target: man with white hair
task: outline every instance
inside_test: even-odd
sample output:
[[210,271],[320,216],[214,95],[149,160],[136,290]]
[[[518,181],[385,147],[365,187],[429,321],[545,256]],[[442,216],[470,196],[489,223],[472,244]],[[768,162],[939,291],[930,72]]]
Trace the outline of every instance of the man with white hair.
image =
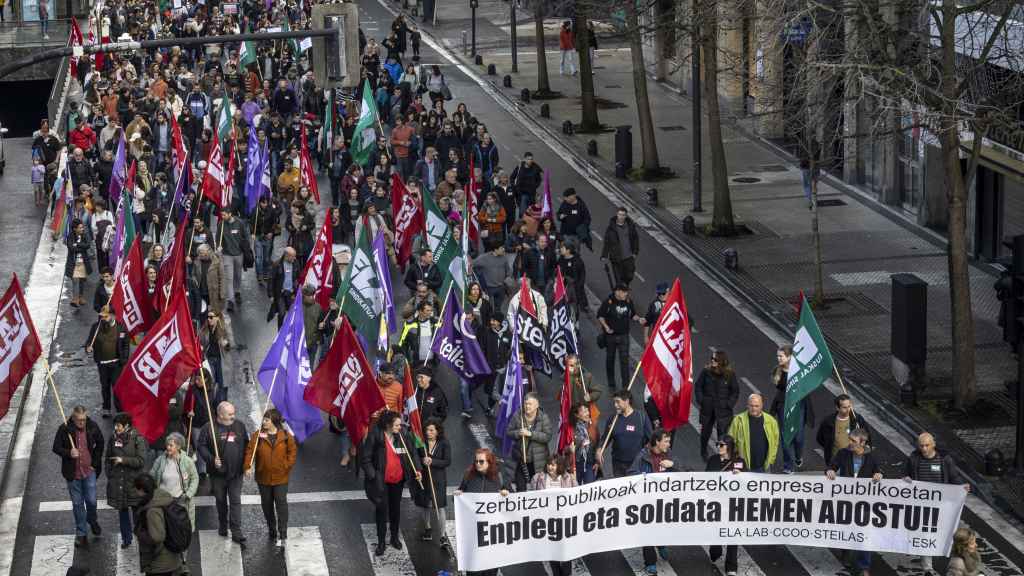
[[780,430],[777,420],[771,415],[763,412],[763,398],[760,394],[754,393],[749,396],[747,402],[747,410],[735,415],[727,433],[735,439],[737,454],[743,457],[748,466],[748,470],[755,472],[769,472],[776,459],[780,443]]
[[244,548],[246,539],[241,529],[241,492],[244,469],[244,458],[249,437],[245,424],[235,418],[236,409],[230,402],[224,401],[217,406],[216,422],[209,426],[203,428],[196,446],[200,456],[206,463],[211,481],[211,490],[216,502],[218,521],[218,534],[227,538],[229,525],[233,540]]

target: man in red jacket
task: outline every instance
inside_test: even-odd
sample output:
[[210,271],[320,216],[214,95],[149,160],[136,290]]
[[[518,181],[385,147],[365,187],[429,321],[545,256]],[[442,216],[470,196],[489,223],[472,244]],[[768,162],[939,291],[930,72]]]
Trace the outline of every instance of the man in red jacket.
[[72,146],[72,150],[77,147],[82,149],[88,156],[91,153],[97,141],[97,136],[94,131],[85,120],[83,117],[79,117],[76,128],[70,131],[68,135],[68,141]]
[[560,74],[564,75],[569,74],[574,76],[577,74],[575,60],[575,36],[572,30],[570,21],[564,21],[559,33],[559,43],[561,55],[560,66]]

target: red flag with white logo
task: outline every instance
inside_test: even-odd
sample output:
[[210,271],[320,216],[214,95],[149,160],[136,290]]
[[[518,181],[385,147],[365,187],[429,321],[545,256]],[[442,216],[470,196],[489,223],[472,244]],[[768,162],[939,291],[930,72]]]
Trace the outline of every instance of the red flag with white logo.
[[224,168],[217,131],[213,131],[213,141],[211,145],[206,167],[202,181],[202,193],[221,209],[229,205],[231,200],[231,190],[227,185],[228,177]]
[[308,146],[306,125],[302,123],[301,128],[300,165],[301,183],[310,190],[317,204],[320,204],[320,199],[316,174],[313,168]]
[[10,401],[25,375],[31,371],[34,364],[41,354],[41,345],[16,275],[13,275],[10,285],[0,300],[0,419],[8,413]]
[[396,250],[397,261],[403,272],[411,256],[414,238],[424,230],[424,221],[420,199],[408,190],[398,174],[392,174],[391,181],[391,191],[393,215],[395,232],[394,243]]
[[372,414],[385,408],[385,403],[377,385],[373,372],[347,318],[343,318],[342,324],[327,355],[317,368],[306,386],[304,397],[306,402],[343,420],[353,442],[359,446],[365,436]]
[[147,284],[140,244],[141,235],[136,235],[128,252],[121,260],[115,278],[115,283],[110,304],[116,315],[117,319],[125,328],[128,334],[132,336],[147,329],[153,322],[152,306],[147,290]]
[[519,296],[520,296],[520,309],[535,319],[538,319],[538,314],[532,295],[532,290],[527,284],[526,276],[525,275],[521,277]]
[[692,378],[692,355],[691,334],[688,315],[679,280],[677,277],[661,311],[641,360],[641,364],[650,394],[661,415],[663,426],[666,430],[671,430],[688,422],[690,410],[693,385]]
[[[82,47],[84,43],[84,38],[76,19],[71,17],[70,22],[70,27],[69,38],[67,44],[68,47]],[[77,78],[78,74],[77,67],[78,57],[73,54],[69,59],[69,70],[71,76]]]
[[179,222],[176,233],[171,243],[168,247],[166,256],[161,263],[158,272],[155,310],[165,311],[171,299],[172,292],[175,288],[184,289],[185,285],[185,267],[184,254],[187,248],[184,244],[186,227]]
[[301,277],[301,285],[312,285],[316,290],[315,296],[322,309],[327,311],[334,289],[334,278],[332,266],[332,253],[333,236],[330,218],[326,218],[322,227],[317,236],[314,246]]
[[114,393],[140,433],[151,443],[155,441],[164,433],[168,420],[168,404],[182,383],[200,367],[200,355],[184,290],[176,290],[167,310],[150,330],[131,356],[114,387]]
[[466,193],[466,216],[468,219],[469,239],[475,245],[479,240],[479,223],[477,219],[479,200],[479,188],[475,173],[474,158],[475,155],[470,155],[469,169],[470,177],[468,189]]

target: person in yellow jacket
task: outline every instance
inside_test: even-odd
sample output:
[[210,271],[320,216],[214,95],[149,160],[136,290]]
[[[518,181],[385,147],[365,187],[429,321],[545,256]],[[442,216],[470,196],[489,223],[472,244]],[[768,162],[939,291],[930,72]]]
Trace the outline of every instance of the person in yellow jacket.
[[749,471],[758,472],[768,472],[776,460],[780,443],[780,429],[777,420],[770,414],[763,412],[763,397],[756,393],[749,396],[747,402],[747,410],[734,416],[727,435],[734,437],[736,444],[736,453],[747,462]]

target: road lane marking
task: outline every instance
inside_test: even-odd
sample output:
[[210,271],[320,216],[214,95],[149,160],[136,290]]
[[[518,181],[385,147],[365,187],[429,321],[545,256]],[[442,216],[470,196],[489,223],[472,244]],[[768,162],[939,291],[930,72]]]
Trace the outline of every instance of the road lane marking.
[[285,548],[285,556],[288,576],[329,576],[329,571],[319,527],[315,526],[290,527]]
[[118,544],[116,551],[116,570],[115,574],[118,576],[143,576],[140,567],[140,559],[137,540],[133,539],[132,544],[127,548],[123,548]]
[[200,530],[199,534],[201,558],[201,570],[203,575],[232,576],[243,576],[243,571],[241,547],[229,538],[220,536],[216,530]]
[[741,377],[740,379],[753,393],[758,394],[762,394],[753,384],[747,377]]
[[378,538],[375,524],[362,524],[361,528],[373,570],[374,576],[418,576],[408,552],[408,548],[400,532],[399,537],[403,549],[397,550],[387,543],[385,555],[379,556],[374,553]]
[[[351,491],[337,491],[293,493],[288,494],[288,502],[292,504],[361,501],[366,499],[365,490],[353,490]],[[39,512],[62,512],[71,511],[71,500],[62,501],[44,501],[39,503]],[[211,496],[200,496],[192,499],[196,507],[215,507],[215,499]],[[243,506],[251,506],[260,505],[260,496],[256,494],[243,494],[241,498]],[[105,499],[97,501],[97,510],[113,510]],[[450,486],[446,488],[447,495],[453,495],[457,487]],[[406,489],[404,496],[409,498],[409,493]]]
[[65,576],[69,568],[73,565],[75,552],[74,543],[75,535],[50,535],[48,536],[35,536],[34,543],[31,570],[31,576]]

